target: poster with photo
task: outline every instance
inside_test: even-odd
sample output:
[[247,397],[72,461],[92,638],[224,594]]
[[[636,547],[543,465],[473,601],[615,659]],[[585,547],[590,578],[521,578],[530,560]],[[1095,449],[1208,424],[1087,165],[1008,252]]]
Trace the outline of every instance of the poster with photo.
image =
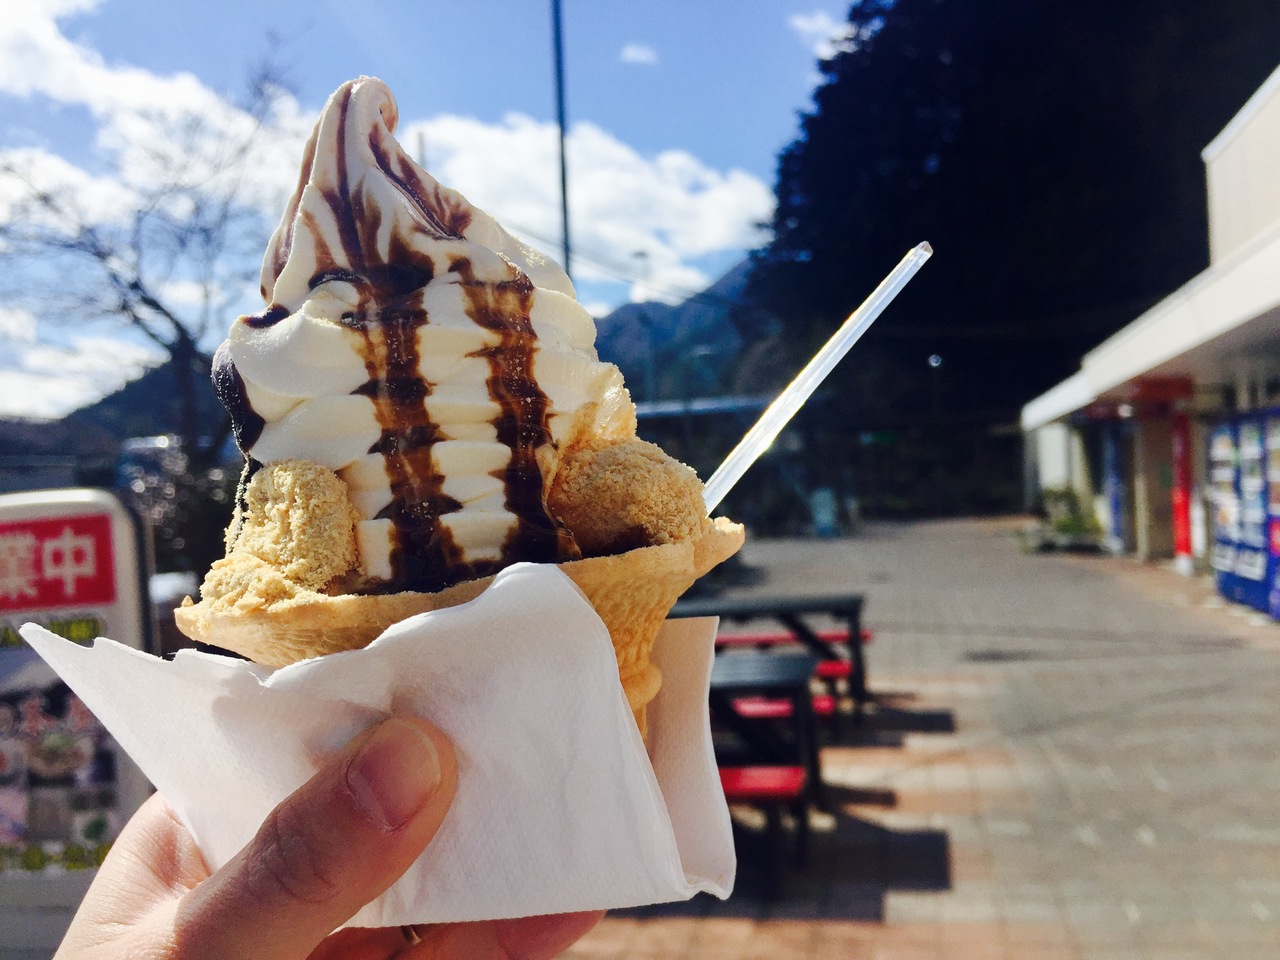
[[0,648],[0,849],[6,870],[42,870],[52,866],[75,869],[99,863],[122,825],[121,793],[118,776],[117,747],[100,723],[30,649],[20,645]]

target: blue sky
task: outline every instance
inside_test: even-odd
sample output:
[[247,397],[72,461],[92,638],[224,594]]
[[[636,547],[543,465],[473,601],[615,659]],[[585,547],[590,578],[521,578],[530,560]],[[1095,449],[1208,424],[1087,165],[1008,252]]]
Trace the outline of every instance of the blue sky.
[[[549,0],[429,0],[386,2],[180,2],[165,0],[24,0],[0,22],[0,159],[15,155],[78,191],[83,205],[107,221],[136,196],[166,126],[182,109],[202,111],[230,132],[243,122],[234,105],[255,65],[271,57],[289,89],[253,168],[252,200],[273,222],[296,175],[300,146],[329,92],[351,77],[370,73],[387,81],[400,103],[402,141],[416,155],[424,144],[428,168],[521,236],[559,256],[559,224]],[[837,30],[847,5],[840,0],[563,0],[572,228],[580,299],[598,313],[631,299],[676,300],[712,281],[765,237],[755,225],[770,215],[776,153],[791,140],[818,78],[814,62]],[[56,415],[108,390],[155,355],[145,345],[122,340],[107,326],[69,330],[30,306],[6,306],[0,313],[0,414]],[[224,291],[220,303],[252,310],[251,289]],[[107,341],[117,343],[111,364],[97,362]]]

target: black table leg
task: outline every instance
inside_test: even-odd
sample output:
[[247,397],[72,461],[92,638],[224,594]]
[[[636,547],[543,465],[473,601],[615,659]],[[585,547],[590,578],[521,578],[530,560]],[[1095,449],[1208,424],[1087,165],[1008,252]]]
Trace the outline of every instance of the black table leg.
[[861,624],[860,609],[849,610],[848,616],[851,669],[850,685],[855,704],[855,717],[859,719],[863,716],[866,705],[872,700],[867,685],[867,675]]
[[717,721],[729,729],[746,744],[760,753],[762,760],[776,764],[789,764],[795,761],[796,747],[789,744],[772,729],[767,722],[746,719],[733,707],[732,698],[723,692],[712,689],[709,694],[710,705]]
[[733,696],[714,689],[709,692],[709,703],[717,722],[730,730],[746,744],[761,755],[762,761],[789,765],[797,762],[806,769],[807,794],[819,809],[828,811],[828,801],[821,773],[820,753],[810,691],[806,686],[794,688],[788,695],[792,703],[792,728],[793,742],[789,743],[779,735],[768,721],[752,720],[743,717],[733,708]]
[[[850,694],[854,702],[854,719],[856,723],[863,718],[866,706],[871,699],[867,684],[867,674],[861,634],[860,606],[846,610],[843,615],[848,625],[849,639],[847,645],[839,646],[823,641],[797,614],[781,614],[776,618],[803,644],[825,660],[839,660],[850,662]],[[835,737],[839,738],[838,715]]]
[[812,697],[810,691],[806,688],[796,691],[793,697],[793,712],[798,751],[806,768],[809,785],[808,793],[817,807],[825,812],[831,812],[821,771],[820,755],[815,718],[812,707]]

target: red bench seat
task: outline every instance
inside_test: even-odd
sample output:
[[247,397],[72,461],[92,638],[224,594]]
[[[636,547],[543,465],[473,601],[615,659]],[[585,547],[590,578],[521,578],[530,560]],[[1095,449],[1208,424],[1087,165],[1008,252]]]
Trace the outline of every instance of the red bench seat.
[[[766,632],[718,634],[716,639],[717,645],[732,646],[765,646],[789,644],[798,642],[794,634],[786,630],[776,632]],[[817,630],[816,636],[825,643],[846,643],[850,632],[846,629]]]
[[761,808],[766,815],[770,862],[767,882],[771,892],[775,894],[781,880],[784,837],[782,809],[790,809],[795,825],[795,844],[794,855],[796,863],[803,864],[806,858],[809,838],[808,787],[806,769],[801,766],[771,766],[722,767],[718,770],[727,803],[749,805]]
[[750,766],[746,767],[723,767],[718,771],[727,801],[743,803],[767,801],[794,801],[804,793],[807,772],[801,766]]
[[824,680],[848,680],[852,674],[852,665],[849,661],[839,660],[825,660],[819,662],[816,669],[816,676]]
[[[757,720],[781,720],[791,717],[793,708],[790,699],[758,696],[738,698],[733,701],[734,708],[744,718]],[[812,697],[814,715],[821,717],[829,717],[835,714],[837,707],[835,697],[829,694],[817,694]]]

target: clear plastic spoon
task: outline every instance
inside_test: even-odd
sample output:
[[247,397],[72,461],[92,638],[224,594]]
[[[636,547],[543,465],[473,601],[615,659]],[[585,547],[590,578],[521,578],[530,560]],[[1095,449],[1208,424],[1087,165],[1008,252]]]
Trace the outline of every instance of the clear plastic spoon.
[[770,446],[782,430],[839,362],[932,254],[932,247],[925,241],[912,249],[859,307],[850,315],[836,332],[774,401],[728,456],[704,486],[704,501],[710,515],[751,466]]

